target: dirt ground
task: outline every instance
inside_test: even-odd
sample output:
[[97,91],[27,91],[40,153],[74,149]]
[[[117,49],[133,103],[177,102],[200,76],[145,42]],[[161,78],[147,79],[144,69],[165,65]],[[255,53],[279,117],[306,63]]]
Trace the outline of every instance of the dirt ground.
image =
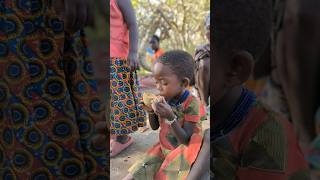
[[[120,180],[126,176],[131,165],[135,162],[142,156],[143,156],[144,152],[155,144],[160,140],[158,136],[159,130],[155,131],[150,129],[142,133],[142,132],[138,131],[132,135],[134,142],[133,144],[117,156],[110,159],[110,180]],[[107,87],[106,86],[106,70],[107,66],[105,66],[105,60],[106,55],[105,49],[102,48],[102,42],[90,42],[91,56],[93,60],[96,74],[96,79],[98,83],[99,94],[103,100],[107,96],[105,95]],[[155,90],[150,88],[151,87],[146,87],[146,89],[142,89],[141,92],[146,92],[146,91],[155,93]],[[209,122],[208,120],[203,123],[204,130],[205,129],[209,128]]]
[[[154,131],[151,129],[148,130],[142,133],[138,131],[132,135],[133,139],[134,139],[134,143],[120,154],[114,158],[110,158],[110,175],[111,173],[110,179],[113,180],[120,180],[126,176],[131,165],[141,157],[147,149],[149,149],[151,146],[159,141],[158,132],[160,130]],[[209,128],[209,121],[207,120],[203,122],[203,129],[205,129]]]

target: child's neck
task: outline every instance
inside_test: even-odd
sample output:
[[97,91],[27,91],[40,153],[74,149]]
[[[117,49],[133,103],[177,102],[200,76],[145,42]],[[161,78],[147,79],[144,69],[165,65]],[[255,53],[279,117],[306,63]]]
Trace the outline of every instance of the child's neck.
[[178,95],[167,101],[170,101],[168,102],[173,101],[177,101],[182,97],[186,90],[187,89],[183,89]]
[[241,96],[242,90],[242,86],[238,86],[229,90],[221,100],[214,105],[214,115],[213,113],[214,121],[213,128],[214,130],[216,126],[217,127],[227,120],[237,104],[237,103]]

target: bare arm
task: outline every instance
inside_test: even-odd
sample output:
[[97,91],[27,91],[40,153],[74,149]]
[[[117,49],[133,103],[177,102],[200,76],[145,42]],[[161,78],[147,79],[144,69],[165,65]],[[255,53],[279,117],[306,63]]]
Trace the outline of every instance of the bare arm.
[[205,131],[203,143],[200,151],[196,160],[193,165],[187,178],[187,180],[196,180],[203,176],[207,171],[209,175],[210,161],[210,129],[208,129]]
[[186,122],[183,127],[180,127],[176,120],[171,126],[172,132],[174,135],[178,140],[181,144],[188,145],[189,143],[190,138],[193,133],[193,129],[195,128],[195,124],[197,123]]
[[[182,128],[178,123],[179,119],[171,124],[171,128],[172,132],[181,144],[188,145],[189,143],[190,138],[193,133],[193,129],[195,128],[196,123],[190,122],[185,122]],[[174,118],[174,114],[170,106],[167,104],[163,102],[161,103],[159,103],[153,104],[156,115],[157,114],[161,117],[163,118],[172,119]]]
[[58,14],[63,18],[65,26],[65,31],[72,33],[78,31],[82,29],[86,26],[88,25],[92,26],[94,23],[94,19],[93,6],[92,8],[93,3],[91,1],[87,0],[57,0],[52,2]]
[[129,50],[129,54],[128,58],[131,68],[132,71],[136,70],[138,67],[138,59],[137,61],[138,55],[138,30],[135,12],[132,5],[130,0],[117,0],[118,5],[122,13],[126,23],[129,29],[129,37],[130,41]]
[[309,3],[301,0],[298,4],[300,6],[298,14],[296,16],[296,7],[289,3],[288,3],[285,16],[283,38],[284,36],[285,58],[278,60],[280,72],[281,72],[282,81],[281,82],[284,88],[284,91],[287,97],[291,115],[293,122],[301,143],[302,148],[306,148],[316,135],[315,128],[314,116],[317,106],[319,106],[319,85],[318,81],[319,75],[319,69],[320,65],[318,48],[320,44],[318,39],[320,38],[319,29],[320,31],[320,13],[316,10],[320,8],[320,3],[316,0],[312,0],[314,3]]

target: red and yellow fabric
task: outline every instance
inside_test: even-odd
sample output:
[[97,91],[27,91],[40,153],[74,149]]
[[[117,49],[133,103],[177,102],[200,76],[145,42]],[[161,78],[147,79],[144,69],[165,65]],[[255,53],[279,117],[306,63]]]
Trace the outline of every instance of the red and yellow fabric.
[[267,79],[266,78],[255,80],[252,78],[248,80],[245,83],[246,87],[250,90],[254,92],[255,92],[255,93],[259,98],[262,93],[266,85],[267,81]]
[[213,157],[214,160],[212,165],[214,174],[217,179],[232,180],[232,179],[243,180],[281,180],[286,179],[295,180],[310,179],[308,167],[297,141],[293,128],[289,121],[284,118],[259,102],[256,102],[251,108],[246,117],[238,127],[228,134],[223,136],[211,143],[212,152],[214,152]]
[[181,107],[174,108],[178,117],[181,128],[185,122],[192,122],[196,123],[193,133],[187,146],[179,143],[178,141],[170,131],[170,127],[165,123],[163,119],[160,119],[160,132],[159,136],[160,142],[155,145],[147,151],[142,160],[134,164],[128,171],[133,175],[135,179],[144,180],[153,179],[158,180],[185,179],[189,173],[190,169],[196,158],[200,150],[203,137],[201,125],[201,120],[202,116],[200,103],[199,99],[198,99],[191,95],[182,103]]
[[151,60],[152,60],[152,63],[153,65],[156,60],[157,59],[166,52],[162,49],[160,47],[154,54]]

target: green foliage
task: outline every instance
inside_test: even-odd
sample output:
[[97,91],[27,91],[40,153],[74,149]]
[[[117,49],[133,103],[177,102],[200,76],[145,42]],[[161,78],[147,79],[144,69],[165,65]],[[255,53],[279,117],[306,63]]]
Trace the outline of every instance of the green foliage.
[[[148,48],[148,39],[154,34],[160,34],[161,43],[160,45],[164,50],[182,49],[187,51],[193,55],[195,49],[198,45],[207,43],[205,36],[204,20],[210,9],[210,0],[200,0],[196,1],[192,0],[133,0],[131,1],[136,12],[139,30],[139,54],[140,60],[144,60],[146,46]],[[106,49],[108,49],[109,35],[109,17],[104,17],[100,11],[96,11],[96,22],[95,28],[87,28],[86,31],[90,42],[106,42],[107,46]],[[107,16],[109,13],[109,3],[107,3]],[[98,4],[97,9],[101,8]],[[141,73],[145,73],[142,70]]]
[[210,9],[210,0],[200,0],[196,1],[192,0],[132,0],[136,11],[139,29],[140,43],[139,51],[142,56],[148,44],[148,39],[154,34],[160,34],[161,43],[161,47],[166,50],[177,49],[183,49],[193,54],[196,46],[207,42],[205,35],[204,20]]

